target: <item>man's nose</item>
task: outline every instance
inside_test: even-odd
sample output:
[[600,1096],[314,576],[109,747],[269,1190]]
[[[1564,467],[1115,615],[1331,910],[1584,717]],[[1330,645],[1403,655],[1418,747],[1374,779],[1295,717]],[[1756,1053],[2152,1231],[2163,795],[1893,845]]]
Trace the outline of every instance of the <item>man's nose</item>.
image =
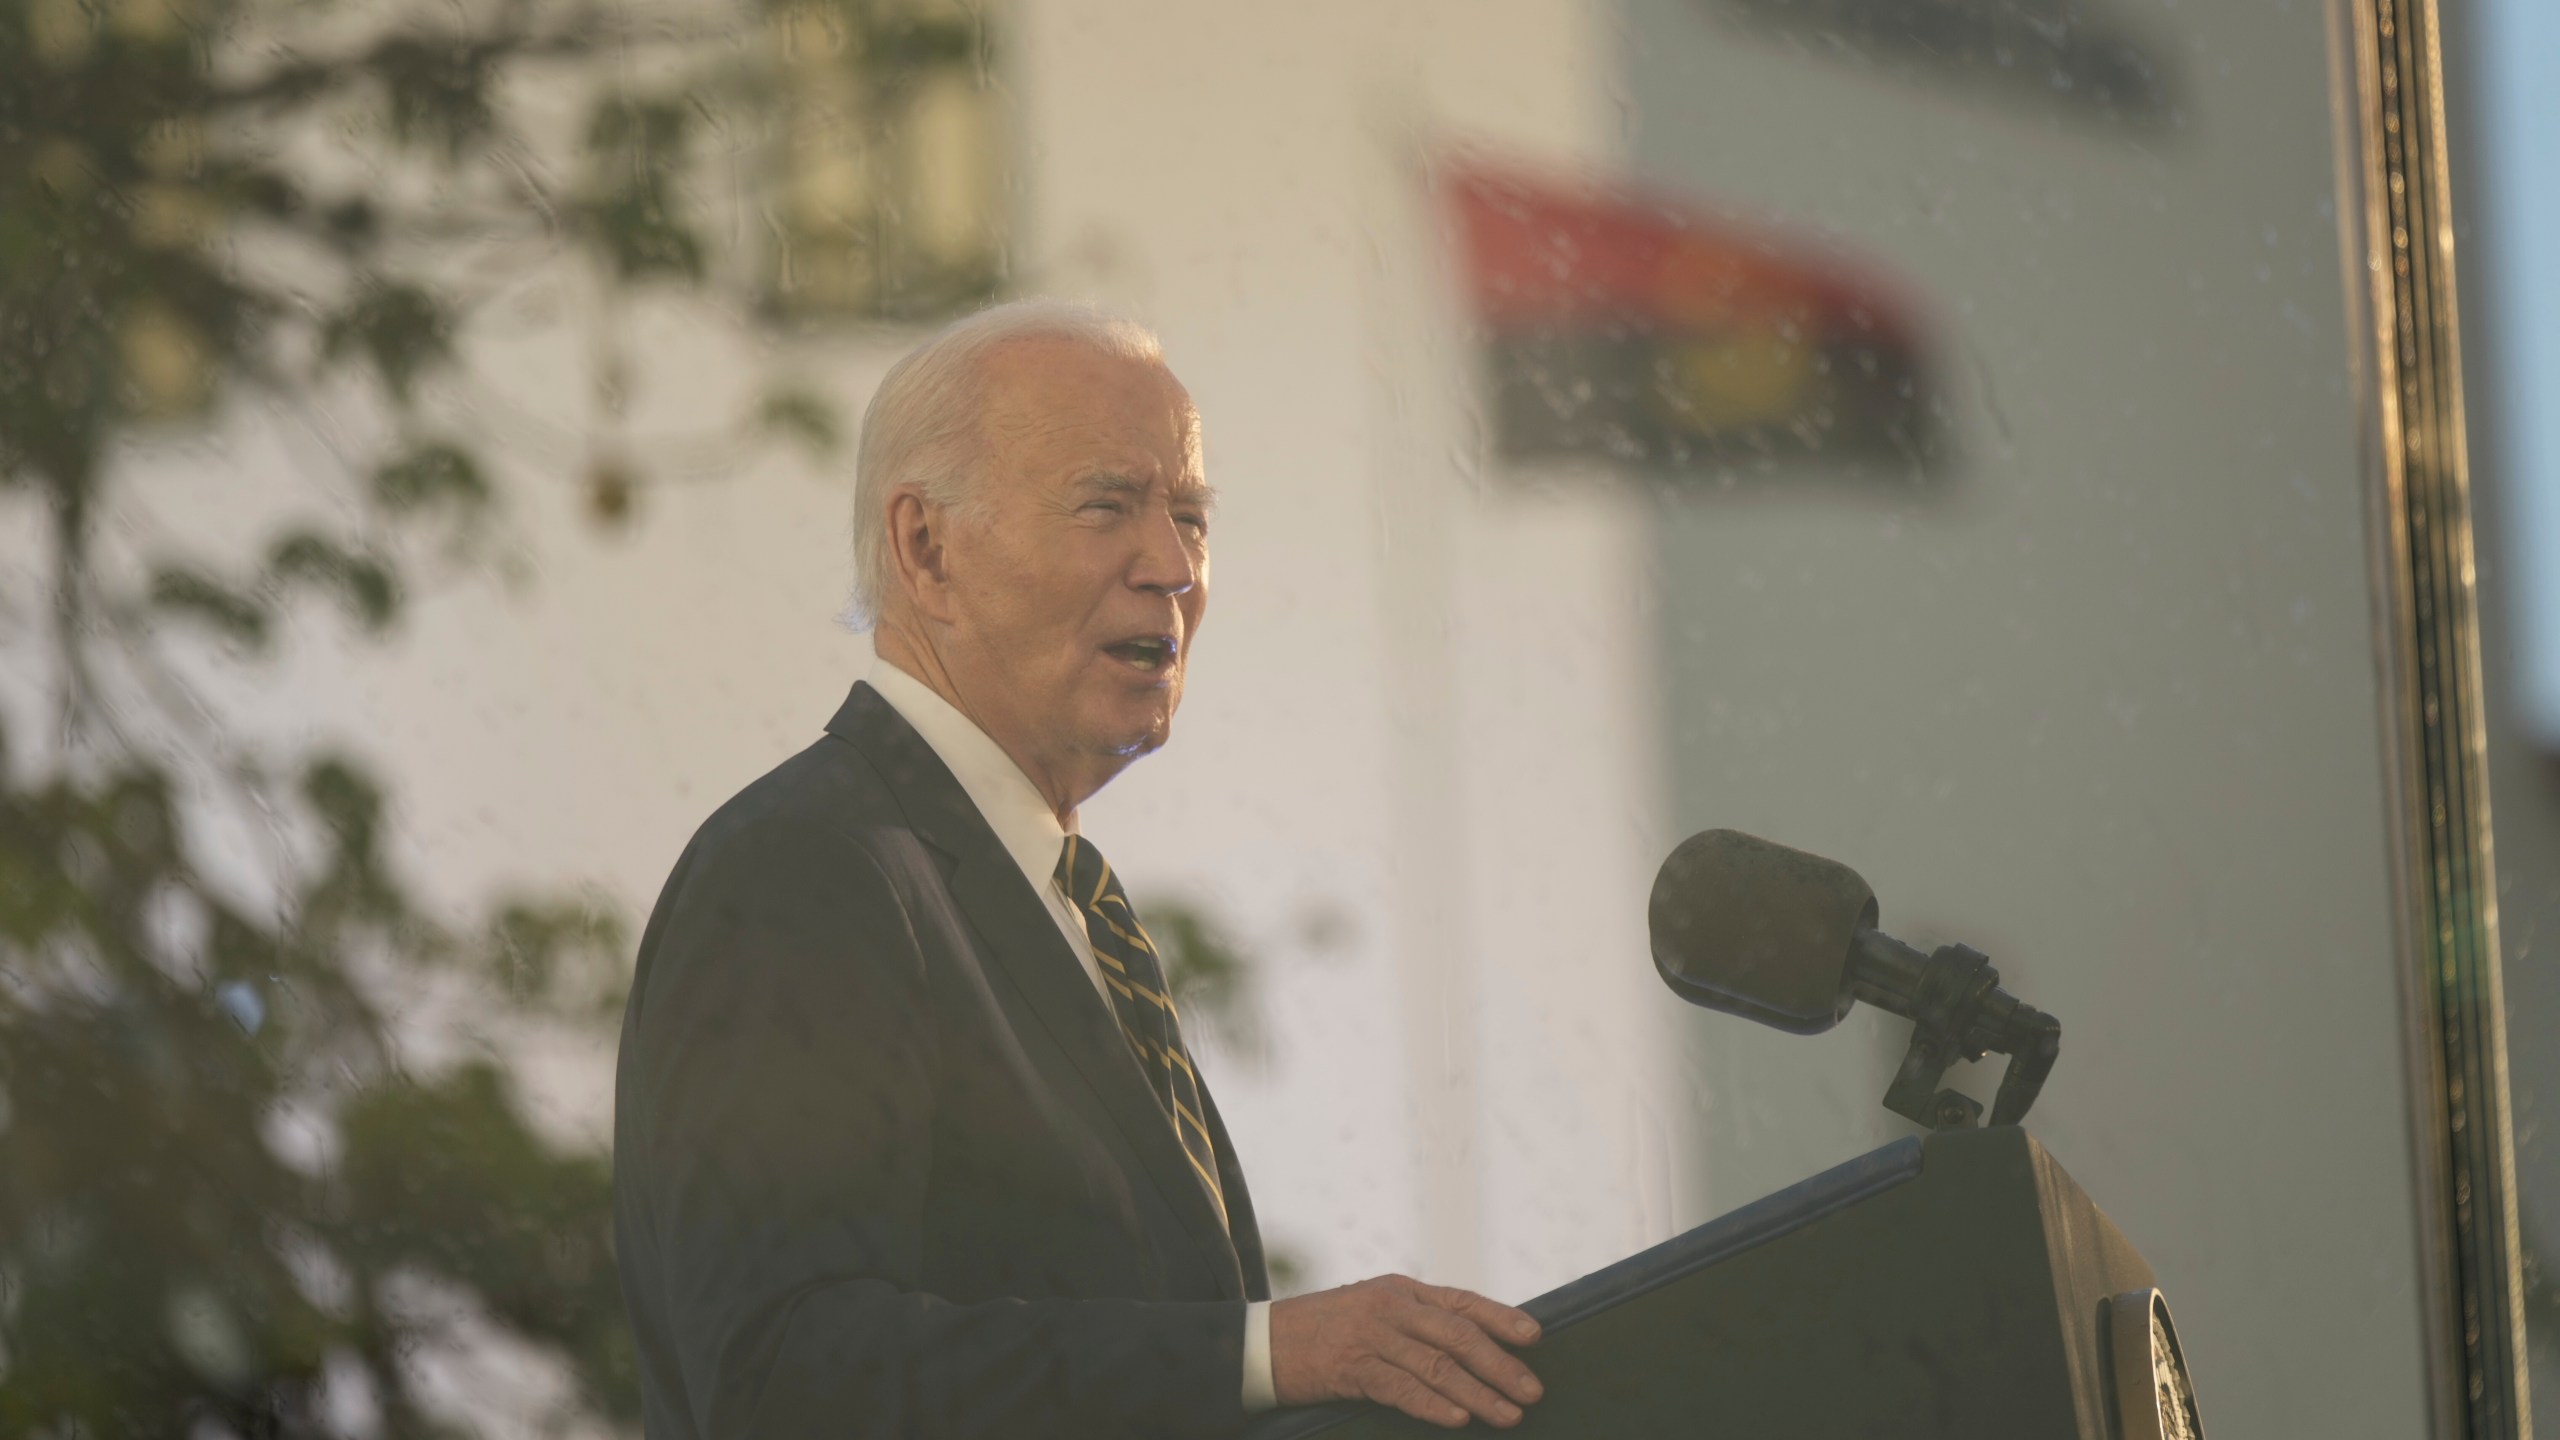
[[1180,595],[1197,586],[1201,561],[1185,538],[1180,523],[1170,515],[1159,515],[1143,528],[1139,552],[1134,560],[1128,581],[1133,587],[1168,595]]

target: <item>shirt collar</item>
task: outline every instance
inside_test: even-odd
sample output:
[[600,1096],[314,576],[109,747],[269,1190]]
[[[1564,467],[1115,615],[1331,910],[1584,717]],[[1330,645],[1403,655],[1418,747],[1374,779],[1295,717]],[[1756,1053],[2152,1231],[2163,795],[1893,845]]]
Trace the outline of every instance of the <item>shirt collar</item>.
[[909,724],[944,763],[1036,891],[1053,882],[1065,838],[1073,825],[1062,826],[1041,794],[1017,764],[979,726],[922,681],[887,660],[876,657],[865,681]]

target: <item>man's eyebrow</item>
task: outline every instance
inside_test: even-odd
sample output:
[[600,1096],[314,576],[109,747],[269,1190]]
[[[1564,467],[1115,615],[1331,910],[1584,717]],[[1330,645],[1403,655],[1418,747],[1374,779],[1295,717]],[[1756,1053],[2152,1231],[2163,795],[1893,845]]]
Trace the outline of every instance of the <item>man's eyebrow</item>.
[[[1083,492],[1116,495],[1142,495],[1151,488],[1149,483],[1127,474],[1114,471],[1098,471],[1079,478],[1075,486]],[[1173,503],[1191,504],[1204,509],[1214,509],[1218,492],[1204,481],[1177,480],[1168,487],[1168,499]]]

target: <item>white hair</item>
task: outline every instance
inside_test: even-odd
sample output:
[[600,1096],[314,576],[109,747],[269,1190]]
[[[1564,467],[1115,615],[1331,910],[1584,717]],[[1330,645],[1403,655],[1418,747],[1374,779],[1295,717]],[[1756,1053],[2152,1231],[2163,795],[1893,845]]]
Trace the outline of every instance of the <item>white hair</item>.
[[985,406],[982,363],[990,353],[1013,342],[1062,339],[1121,358],[1162,363],[1161,341],[1145,326],[1086,305],[1037,297],[994,305],[948,325],[896,362],[885,375],[864,412],[855,461],[854,506],[854,593],[842,619],[856,631],[870,630],[880,619],[895,575],[886,512],[892,491],[911,485],[931,503],[963,514],[986,466],[980,417]]

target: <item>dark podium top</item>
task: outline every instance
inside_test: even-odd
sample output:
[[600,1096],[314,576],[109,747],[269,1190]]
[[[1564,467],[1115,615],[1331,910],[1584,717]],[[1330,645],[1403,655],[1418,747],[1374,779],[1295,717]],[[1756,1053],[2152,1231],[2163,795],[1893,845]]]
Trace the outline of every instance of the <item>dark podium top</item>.
[[[1547,1336],[1528,1356],[1547,1392],[1512,1435],[1535,1436],[1959,1437],[2077,1437],[2130,1440],[2195,1433],[2191,1400],[2182,1425],[2152,1402],[2152,1274],[2133,1248],[2043,1148],[2016,1126],[1940,1133],[1898,1141],[1526,1303]],[[1374,1406],[1340,1405],[1276,1413],[1247,1432],[1251,1440],[1439,1435],[1443,1431]],[[2142,1360],[2117,1353],[2140,1340]]]

